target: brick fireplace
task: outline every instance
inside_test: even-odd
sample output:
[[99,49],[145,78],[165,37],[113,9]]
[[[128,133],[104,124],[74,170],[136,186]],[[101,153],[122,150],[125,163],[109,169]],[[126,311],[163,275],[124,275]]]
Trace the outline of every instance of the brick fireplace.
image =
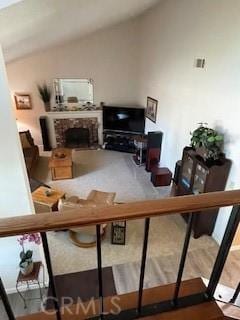
[[[64,147],[68,146],[75,147],[85,147],[86,143],[89,147],[96,146],[98,143],[98,118],[69,118],[65,119],[54,119],[54,127],[56,139],[56,147]],[[71,142],[67,141],[69,136],[69,132],[71,128],[86,129],[84,130],[71,130],[75,131],[73,137],[74,135],[74,141]],[[81,132],[87,131],[88,129],[88,134],[81,138]],[[79,139],[76,139],[76,132],[79,132]],[[86,141],[86,137],[88,137],[88,141]]]

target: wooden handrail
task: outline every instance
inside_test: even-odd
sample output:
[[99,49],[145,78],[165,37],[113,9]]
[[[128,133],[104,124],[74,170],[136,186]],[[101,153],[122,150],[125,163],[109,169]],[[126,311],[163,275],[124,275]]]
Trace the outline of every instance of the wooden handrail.
[[191,195],[187,196],[166,198],[157,200],[150,200],[117,205],[101,208],[86,208],[76,209],[62,213],[59,212],[28,215],[0,219],[0,237],[13,236],[26,233],[58,230],[78,227],[81,226],[93,225],[115,221],[124,220],[129,220],[141,218],[158,216],[178,213],[195,212],[208,209],[236,205],[240,205],[240,190],[235,190],[233,191],[228,191],[207,193],[198,195]]

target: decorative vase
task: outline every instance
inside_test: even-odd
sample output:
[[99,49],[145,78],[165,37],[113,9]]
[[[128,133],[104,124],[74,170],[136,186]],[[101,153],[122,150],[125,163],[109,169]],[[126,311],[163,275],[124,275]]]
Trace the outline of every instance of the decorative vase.
[[34,264],[32,260],[26,267],[20,267],[20,269],[21,273],[25,276],[31,274],[33,270]]
[[50,101],[48,102],[44,102],[45,111],[48,112],[51,110],[51,106]]

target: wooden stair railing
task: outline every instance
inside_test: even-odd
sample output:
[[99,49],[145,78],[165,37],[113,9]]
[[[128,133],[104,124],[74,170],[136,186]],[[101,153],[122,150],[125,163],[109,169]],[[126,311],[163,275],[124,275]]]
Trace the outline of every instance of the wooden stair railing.
[[[57,296],[47,239],[46,234],[47,231],[59,230],[83,226],[96,225],[98,274],[99,282],[99,314],[98,319],[132,319],[149,316],[147,319],[176,319],[176,317],[187,320],[187,316],[194,315],[192,319],[196,320],[200,319],[197,314],[201,314],[203,320],[203,314],[201,308],[216,308],[216,304],[213,300],[214,293],[219,280],[240,220],[240,189],[235,191],[215,192],[206,194],[167,198],[159,200],[142,201],[102,208],[83,208],[62,213],[47,213],[39,215],[28,215],[16,217],[0,219],[0,237],[14,236],[26,233],[39,232],[41,233],[43,245],[49,276],[49,283],[54,297],[55,319],[60,320],[64,320]],[[135,297],[134,309],[126,310],[115,316],[105,316],[104,313],[106,309],[106,300],[103,295],[101,244],[100,224],[122,220],[130,220],[133,219],[145,219],[145,227],[139,285],[139,290]],[[144,305],[144,297],[146,290],[143,289],[146,259],[147,253],[150,218],[164,215],[175,214],[177,213],[190,213],[186,234],[179,266],[178,274],[176,276],[176,283],[172,285],[174,289],[169,301],[161,301],[161,295],[157,296],[157,300],[153,305]],[[232,210],[216,260],[210,278],[208,286],[205,290],[185,297],[181,297],[181,291],[183,286],[182,277],[185,261],[190,239],[194,213],[204,210],[226,206],[233,206]],[[210,317],[204,319],[222,319],[223,315],[217,311],[218,307]],[[8,305],[8,301],[6,300],[5,306],[10,320],[16,320],[11,310],[7,310]],[[6,299],[6,295],[3,285],[0,289],[0,296]],[[164,316],[156,313],[165,312]],[[42,314],[39,319],[45,319]],[[27,319],[34,319],[34,315]],[[182,312],[180,308],[185,308]],[[181,318],[181,314],[186,315]]]
[[142,218],[180,213],[195,212],[209,209],[236,205],[240,205],[240,190],[236,190],[232,191],[216,192],[202,194],[177,197],[172,197],[156,200],[141,201],[102,208],[83,208],[76,210],[65,211],[62,213],[55,212],[56,214],[47,213],[39,215],[27,215],[0,219],[0,237],[4,237],[17,235],[25,233],[38,232],[43,232],[64,229],[74,227],[93,225],[121,220],[144,219]]

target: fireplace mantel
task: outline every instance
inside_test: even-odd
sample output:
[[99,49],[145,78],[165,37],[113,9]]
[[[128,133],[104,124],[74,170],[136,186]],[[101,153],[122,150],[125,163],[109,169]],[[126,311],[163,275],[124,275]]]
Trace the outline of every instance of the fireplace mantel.
[[54,120],[59,119],[68,119],[75,118],[73,119],[80,118],[78,119],[85,118],[97,118],[98,120],[98,140],[100,145],[102,145],[103,141],[103,133],[102,114],[102,110],[96,110],[92,111],[80,111],[54,112],[48,112],[47,116],[47,120],[49,133],[50,142],[52,147],[55,148],[57,147],[56,138],[54,124]]

